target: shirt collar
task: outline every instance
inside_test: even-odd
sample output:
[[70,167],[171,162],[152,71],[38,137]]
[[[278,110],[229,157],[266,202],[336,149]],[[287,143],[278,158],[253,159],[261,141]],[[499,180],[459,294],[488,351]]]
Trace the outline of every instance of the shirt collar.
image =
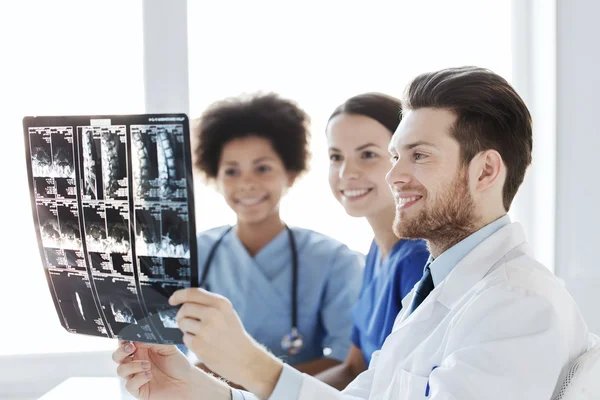
[[435,259],[430,255],[425,267],[430,266],[433,281],[435,286],[438,286],[450,273],[453,269],[464,257],[485,240],[501,228],[511,223],[510,217],[507,214],[502,217],[480,229],[447,250],[440,255]]

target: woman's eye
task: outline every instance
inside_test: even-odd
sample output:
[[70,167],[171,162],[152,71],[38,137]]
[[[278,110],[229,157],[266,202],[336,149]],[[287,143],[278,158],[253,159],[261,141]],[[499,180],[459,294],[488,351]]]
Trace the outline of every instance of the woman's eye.
[[371,151],[366,151],[362,153],[362,158],[368,159],[377,157],[377,154]]
[[426,157],[427,156],[421,153],[414,153],[413,156],[416,161],[417,159],[417,161],[422,159]]
[[257,168],[257,170],[261,173],[265,173],[271,171],[271,166],[267,165],[262,165]]
[[235,176],[237,174],[237,170],[235,169],[229,168],[231,169],[227,169],[224,171],[224,175],[229,176]]
[[341,157],[342,158],[339,154],[331,154],[329,158],[331,159],[329,160],[333,162],[337,162],[341,161]]

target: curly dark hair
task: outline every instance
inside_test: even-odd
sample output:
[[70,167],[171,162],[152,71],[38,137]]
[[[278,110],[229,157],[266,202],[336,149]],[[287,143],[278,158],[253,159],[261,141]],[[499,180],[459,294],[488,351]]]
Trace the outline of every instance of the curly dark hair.
[[310,117],[292,101],[284,99],[273,93],[267,94],[256,94],[231,98],[213,103],[203,114],[200,118],[194,132],[196,143],[194,150],[194,166],[203,173],[209,180],[216,178],[221,155],[223,147],[231,140],[243,137],[255,136],[269,139],[275,151],[281,159],[287,171],[301,174],[307,170],[310,157],[309,144],[310,134],[309,129]]

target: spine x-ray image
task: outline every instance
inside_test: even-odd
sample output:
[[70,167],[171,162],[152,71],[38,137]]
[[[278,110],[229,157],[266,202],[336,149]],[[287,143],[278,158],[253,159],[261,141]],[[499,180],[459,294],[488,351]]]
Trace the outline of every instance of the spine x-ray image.
[[126,136],[125,127],[118,127],[111,130],[107,129],[101,130],[102,167],[104,187],[104,193],[107,199],[123,200],[127,199],[127,167],[126,144]]
[[58,220],[57,203],[50,201],[42,201],[37,203],[37,210],[39,230],[44,247],[55,248],[61,248],[61,235]]
[[102,159],[100,139],[99,135],[95,133],[93,128],[79,129],[82,146],[81,161],[83,173],[83,185],[82,194],[84,199],[96,200],[103,199],[102,164]]
[[103,252],[107,250],[107,238],[105,214],[105,209],[103,204],[91,203],[84,203],[83,208],[86,243],[88,251],[97,252]]
[[165,125],[163,126],[132,126],[133,151],[132,158],[134,165],[134,184],[136,196],[140,199],[150,201],[161,199],[186,199],[186,160],[184,146],[183,127],[179,125]]
[[139,208],[135,210],[136,241],[136,250],[138,255],[144,256],[167,257],[176,257],[189,258],[189,237],[187,228],[189,216],[185,205],[147,204],[145,208]]
[[182,344],[182,336],[175,319],[177,308],[168,305],[168,299],[176,290],[197,286],[198,282],[188,121],[184,114],[162,115],[26,117],[23,122],[32,208],[42,263],[57,313],[64,328],[73,333],[153,343]]
[[79,250],[81,247],[81,236],[79,226],[79,222],[77,204],[73,202],[61,202],[57,204],[58,219],[60,231],[61,243],[61,249]]
[[125,254],[129,253],[130,245],[129,206],[124,203],[118,203],[114,204],[107,204],[105,210],[107,230],[107,245],[111,253],[120,253]]
[[32,175],[35,177],[52,177],[67,178],[74,177],[73,135],[73,131],[72,127],[45,127],[41,128],[33,128],[29,130],[30,156]]

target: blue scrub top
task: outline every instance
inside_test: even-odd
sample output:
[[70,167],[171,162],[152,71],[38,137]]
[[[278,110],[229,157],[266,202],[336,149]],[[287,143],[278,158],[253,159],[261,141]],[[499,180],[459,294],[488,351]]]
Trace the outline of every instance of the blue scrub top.
[[[358,298],[361,284],[364,256],[351,250],[345,245],[325,235],[306,229],[292,228],[298,251],[298,331],[304,338],[304,346],[298,354],[291,356],[281,349],[281,338],[291,331],[292,280],[292,258],[287,230],[282,231],[252,258],[239,239],[234,229],[225,236],[214,256],[207,279],[210,290],[226,297],[231,301],[247,332],[256,340],[265,346],[275,355],[292,365],[324,357],[324,348],[332,349],[327,356],[344,362],[351,345],[350,336],[352,325],[351,311]],[[220,227],[198,234],[198,254],[199,276],[202,276],[205,261],[212,246],[228,227]]]
[[386,260],[382,262],[380,250],[374,240],[367,255],[362,288],[359,300],[353,309],[352,314],[354,324],[351,337],[355,346],[361,349],[367,365],[369,365],[373,352],[381,349],[386,338],[391,332],[396,318],[402,307],[402,300],[422,277],[424,267],[429,257],[429,252],[424,241],[420,240],[416,241],[402,239],[398,241],[389,254]]

